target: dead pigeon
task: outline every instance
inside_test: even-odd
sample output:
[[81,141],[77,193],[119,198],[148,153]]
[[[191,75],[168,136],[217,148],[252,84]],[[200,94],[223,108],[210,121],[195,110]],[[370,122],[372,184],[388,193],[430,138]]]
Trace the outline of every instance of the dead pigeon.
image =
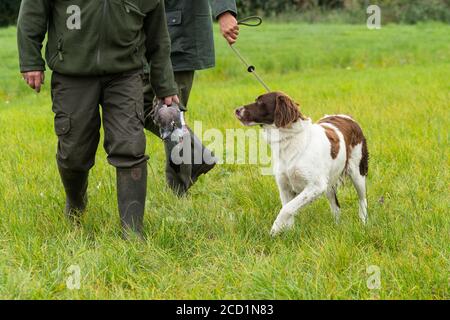
[[178,129],[182,130],[184,124],[183,115],[179,108],[176,104],[168,106],[160,102],[154,107],[153,114],[153,120],[156,125],[160,128],[160,135],[163,140],[170,138],[174,132],[177,133]]

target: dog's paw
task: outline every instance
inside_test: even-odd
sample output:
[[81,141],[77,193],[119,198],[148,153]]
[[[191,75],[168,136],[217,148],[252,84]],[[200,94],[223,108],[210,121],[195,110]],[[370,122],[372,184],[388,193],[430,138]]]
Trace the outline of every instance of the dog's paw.
[[279,234],[281,233],[281,229],[277,224],[275,221],[271,229],[270,234],[271,237],[275,237]]
[[274,237],[278,235],[284,231],[286,231],[292,228],[294,224],[294,217],[291,215],[286,218],[282,218],[278,217],[275,221],[270,232],[270,236]]

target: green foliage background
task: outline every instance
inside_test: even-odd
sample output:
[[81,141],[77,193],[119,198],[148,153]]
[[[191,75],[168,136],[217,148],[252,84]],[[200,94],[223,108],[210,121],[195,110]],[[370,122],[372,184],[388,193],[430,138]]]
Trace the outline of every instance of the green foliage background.
[[12,24],[14,24],[16,21],[17,14],[19,10],[21,0],[0,0],[0,26],[4,26]]
[[237,0],[238,7],[241,14],[253,14],[257,13],[266,16],[295,16],[300,20],[305,20],[309,22],[320,22],[330,20],[333,22],[344,22],[357,23],[366,20],[361,20],[361,17],[366,15],[365,9],[370,5],[375,4],[380,6],[382,10],[382,18],[384,22],[392,22],[413,24],[422,21],[428,21],[432,20],[450,22],[450,0],[430,0],[426,1],[420,0],[280,0]]
[[[429,0],[425,1],[421,0],[237,0],[239,11],[241,16],[252,14],[259,14],[268,17],[279,17],[284,18],[288,16],[289,20],[301,20],[309,22],[320,22],[327,21],[336,22],[359,23],[366,20],[361,18],[366,15],[365,10],[369,4],[376,4],[380,6],[382,10],[382,18],[384,22],[392,22],[413,24],[422,21],[436,20],[450,23],[450,0]],[[21,0],[0,0],[0,26],[6,26],[15,23]]]

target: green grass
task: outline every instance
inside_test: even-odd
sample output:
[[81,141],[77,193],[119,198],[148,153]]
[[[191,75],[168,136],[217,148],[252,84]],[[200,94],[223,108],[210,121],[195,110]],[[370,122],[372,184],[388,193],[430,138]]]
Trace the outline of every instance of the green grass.
[[[261,176],[259,167],[250,165],[221,165],[210,174],[201,178],[187,198],[179,200],[165,187],[162,144],[154,137],[148,136],[150,164],[148,199],[145,218],[147,243],[120,241],[113,168],[108,166],[100,144],[96,166],[92,171],[89,190],[90,204],[81,227],[75,228],[63,217],[64,196],[58,177],[54,158],[56,149],[48,81],[40,96],[26,88],[18,73],[14,27],[0,31],[0,298],[50,299],[184,299],[188,298],[307,299],[449,299],[450,244],[449,187],[449,150],[450,58],[449,25],[421,24],[414,26],[387,26],[378,31],[370,31],[362,26],[334,25],[268,24],[257,29],[243,29],[238,47],[256,66],[258,71],[272,89],[284,91],[300,102],[303,113],[316,120],[326,113],[349,113],[359,120],[366,133],[371,153],[368,186],[370,224],[362,227],[357,216],[357,196],[350,185],[344,185],[339,194],[342,210],[342,222],[335,226],[325,198],[314,202],[297,216],[294,230],[274,239],[267,234],[280,208],[275,181],[271,176]],[[203,128],[242,128],[233,115],[233,108],[251,100],[264,91],[244,69],[216,33],[218,68],[198,73],[190,104],[189,120],[203,120]],[[66,289],[67,267],[79,264],[82,278],[80,291]],[[369,265],[379,266],[381,273],[381,290],[369,290],[366,285]]]

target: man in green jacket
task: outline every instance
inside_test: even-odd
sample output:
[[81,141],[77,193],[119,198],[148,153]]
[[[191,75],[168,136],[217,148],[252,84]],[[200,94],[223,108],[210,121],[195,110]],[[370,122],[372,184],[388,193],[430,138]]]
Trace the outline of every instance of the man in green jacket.
[[[195,70],[205,69],[214,67],[215,61],[212,20],[211,13],[218,20],[221,32],[230,45],[236,42],[239,32],[239,28],[236,18],[237,12],[235,0],[165,0],[167,20],[172,45],[171,58],[183,111],[187,111],[187,106],[193,82]],[[206,173],[214,167],[215,160],[210,151],[205,148],[197,137],[191,131],[191,162],[175,165],[170,158],[171,150],[166,142],[166,179],[169,186],[177,195],[183,195],[195,182],[200,175]],[[155,94],[151,86],[146,86],[145,91],[145,99],[146,129],[159,136],[159,129],[152,120],[153,101]],[[194,159],[202,159],[196,164]],[[194,157],[194,153],[203,155]]]
[[[145,153],[146,141],[144,133],[143,82],[150,77],[156,96],[168,104],[178,100],[170,58],[170,43],[163,0],[106,0],[102,1],[82,0],[22,0],[17,29],[20,64],[20,70],[29,86],[39,92],[44,80],[45,63],[41,55],[42,43],[47,33],[48,39],[45,55],[48,66],[53,70],[51,85],[55,132],[58,137],[57,164],[66,195],[66,214],[77,221],[87,204],[88,171],[93,167],[100,136],[99,132],[102,120],[104,129],[104,145],[110,164],[117,168],[117,191],[119,211],[125,238],[131,230],[141,236],[147,185],[147,157]],[[102,118],[99,109],[100,104],[102,108]]]

